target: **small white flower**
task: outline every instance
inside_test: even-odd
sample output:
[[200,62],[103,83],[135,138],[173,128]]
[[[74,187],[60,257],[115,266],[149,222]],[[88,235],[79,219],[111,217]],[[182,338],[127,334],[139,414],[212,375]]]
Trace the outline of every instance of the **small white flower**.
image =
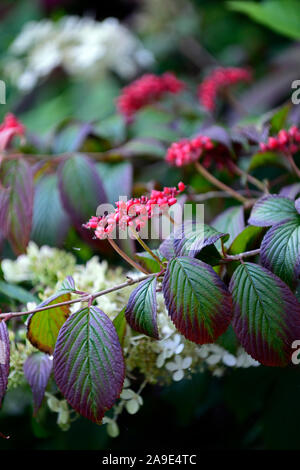
[[34,87],[39,80],[49,74],[59,65],[69,74],[75,76],[98,77],[109,71],[114,72],[124,78],[130,78],[137,74],[141,68],[146,68],[152,65],[154,60],[151,52],[145,49],[141,42],[135,37],[129,29],[125,27],[115,18],[108,18],[101,22],[96,21],[91,18],[84,18],[73,16],[67,16],[56,22],[48,20],[27,23],[9,49],[11,58],[6,61],[5,72],[17,85],[21,89],[26,91]]
[[176,381],[181,381],[184,376],[184,370],[188,369],[191,366],[192,362],[192,358],[190,357],[185,357],[183,360],[180,356],[176,356],[174,362],[167,362],[166,367],[169,371],[173,372],[173,380]]
[[226,352],[223,357],[222,360],[225,365],[229,367],[234,367],[236,365],[237,361],[236,357],[233,355],[227,352]]
[[118,425],[116,421],[108,417],[104,417],[103,420],[103,424],[107,424],[107,432],[110,437],[114,438],[118,437],[119,433],[120,433]]
[[125,407],[129,414],[136,414],[141,406],[143,405],[143,401],[142,397],[130,389],[124,389],[121,394],[120,398],[126,401]]

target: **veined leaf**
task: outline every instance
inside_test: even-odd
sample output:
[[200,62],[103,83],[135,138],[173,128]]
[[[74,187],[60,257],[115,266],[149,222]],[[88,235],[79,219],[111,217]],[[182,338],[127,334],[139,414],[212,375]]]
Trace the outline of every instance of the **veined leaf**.
[[68,402],[77,412],[94,422],[100,424],[105,412],[112,407],[122,390],[124,378],[124,361],[117,333],[112,322],[99,308],[93,306],[82,309],[70,316],[60,331],[54,353],[54,374],[57,385]]
[[272,271],[291,287],[293,288],[300,272],[300,214],[297,217],[275,225],[267,232],[263,239],[261,246],[261,259],[263,266]]
[[294,201],[290,199],[277,195],[269,195],[263,197],[257,201],[252,210],[249,220],[248,219],[249,224],[257,226],[266,227],[274,225],[283,221],[294,217],[297,218],[297,213],[295,209]]
[[[63,324],[64,324],[70,313],[70,306],[68,305],[58,307],[45,310],[31,315],[27,327],[27,336],[30,342],[41,351],[49,354],[53,353],[58,334]],[[43,307],[63,302],[70,300],[70,293],[64,293],[58,292],[40,304],[39,307]]]
[[26,161],[22,159],[8,160],[3,162],[0,173],[3,186],[9,188],[9,197],[7,209],[6,234],[16,254],[20,254],[24,252],[30,239],[32,221],[33,205],[33,195],[34,191],[33,184],[33,175],[30,167]]
[[10,347],[8,331],[5,321],[1,321],[0,324],[0,406],[1,406],[3,398],[6,392],[8,380],[9,371],[10,363]]
[[24,374],[32,390],[33,395],[34,407],[34,415],[36,415],[41,405],[50,375],[51,374],[53,361],[44,353],[39,352],[33,354],[27,358],[24,364]]
[[211,267],[199,260],[188,257],[180,257],[170,260],[163,281],[163,290],[165,301],[169,314],[177,329],[188,339],[199,344],[214,342],[228,327],[231,319],[231,297],[225,285]]
[[94,163],[88,158],[84,156],[76,154],[62,163],[58,170],[59,180],[59,188],[63,204],[75,225],[80,228],[82,224],[86,222],[92,215],[96,214],[96,210],[99,205],[107,200],[103,186],[97,170]]
[[71,293],[75,292],[76,288],[75,289],[75,284],[74,280],[72,276],[67,276],[61,285],[59,291],[61,293]]
[[175,255],[178,256],[185,256],[196,257],[204,247],[215,244],[221,238],[225,241],[229,239],[229,234],[222,233],[207,225],[199,222],[187,222],[178,229],[167,239],[161,244],[159,249],[166,259],[169,259]]
[[248,262],[239,266],[234,273],[230,285],[234,303],[234,314],[232,323],[239,340],[247,352],[255,359],[267,366],[283,366],[288,364],[293,353],[292,346],[293,341],[300,338],[300,305],[295,296],[282,280],[266,269],[258,265]]
[[126,320],[133,329],[141,333],[159,340],[159,336],[157,322],[157,306],[156,291],[157,279],[155,275],[141,282],[133,291],[130,295],[125,314]]

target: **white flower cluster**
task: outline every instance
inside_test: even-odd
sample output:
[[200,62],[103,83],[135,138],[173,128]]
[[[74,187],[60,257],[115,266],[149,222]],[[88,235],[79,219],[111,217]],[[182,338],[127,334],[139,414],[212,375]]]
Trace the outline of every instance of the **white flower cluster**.
[[154,60],[152,55],[132,33],[115,18],[108,18],[101,22],[88,17],[66,16],[56,22],[50,20],[34,21],[27,23],[11,45],[9,51],[11,57],[7,62],[5,68],[6,74],[19,89],[25,91],[31,90],[42,78],[47,77],[56,67],[62,67],[70,76],[98,77],[108,71],[114,72],[123,78],[131,78],[141,69],[149,67]]
[[[124,409],[130,414],[135,414],[144,403],[141,394],[146,384],[168,384],[173,381],[177,382],[190,377],[194,373],[201,372],[208,369],[216,376],[221,376],[226,372],[226,368],[246,368],[260,364],[250,357],[240,346],[233,355],[218,344],[197,345],[189,341],[178,332],[169,317],[164,304],[163,296],[160,291],[157,295],[158,303],[158,325],[161,340],[156,341],[142,334],[138,334],[128,327],[124,345],[124,353],[127,375],[120,399],[103,421],[107,426],[107,431],[112,437],[116,437],[119,433],[117,421],[119,415]],[[73,256],[63,251],[47,247],[39,248],[31,241],[26,255],[20,256],[16,261],[2,260],[2,269],[6,280],[18,282],[25,280],[29,280],[40,289],[41,285],[48,279],[49,283],[44,285],[44,294],[40,294],[41,299],[55,292],[66,275],[72,275],[77,289],[81,291],[94,292],[106,289],[120,283],[124,282],[124,272],[120,269],[109,269],[106,261],[99,262],[98,257],[94,257],[84,265],[77,265]],[[128,287],[97,298],[97,305],[113,320],[126,304],[131,291],[135,286]],[[66,403],[48,394],[48,405],[51,410],[58,413],[58,423],[61,428],[67,430],[69,426],[69,411]],[[137,385],[133,375],[136,369],[144,376],[144,381],[136,391]],[[80,304],[72,305],[72,312],[80,308]],[[136,273],[127,273],[130,278],[136,277]],[[45,265],[42,270],[41,264]]]

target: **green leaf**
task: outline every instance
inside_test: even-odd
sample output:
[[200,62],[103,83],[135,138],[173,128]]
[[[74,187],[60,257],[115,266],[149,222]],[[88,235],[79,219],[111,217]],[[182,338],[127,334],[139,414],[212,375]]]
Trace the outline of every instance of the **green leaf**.
[[62,206],[58,188],[57,175],[46,175],[37,183],[35,190],[33,216],[33,224],[31,237],[38,245],[61,246],[66,237],[67,233],[70,228],[70,218]]
[[[159,263],[151,256],[151,254],[145,251],[146,252],[141,252],[135,253],[135,257],[136,259],[140,264],[142,266],[148,271],[151,273],[151,272],[156,273],[161,271],[161,267]],[[161,261],[165,261],[167,259],[163,257],[163,256],[158,249],[152,249],[152,251]]]
[[157,304],[156,293],[157,279],[155,275],[143,281],[134,289],[130,295],[125,314],[126,319],[129,324],[134,330],[159,340],[159,336],[157,322]]
[[271,135],[276,134],[282,129],[285,128],[288,116],[291,109],[291,105],[287,105],[282,107],[278,110],[276,110],[271,119],[270,122],[271,125],[270,132]]
[[211,267],[199,260],[188,257],[178,257],[170,260],[163,281],[163,290],[165,301],[169,314],[177,329],[188,339],[196,343],[201,344],[213,342],[228,328],[231,318],[231,297],[225,285]]
[[143,137],[133,139],[128,142],[120,147],[109,152],[112,155],[120,155],[124,157],[140,157],[144,156],[151,157],[159,157],[163,158],[165,155],[166,149],[163,143],[156,138],[150,138]]
[[261,259],[263,266],[272,271],[291,287],[293,288],[300,273],[300,214],[297,217],[275,225],[267,232],[263,239],[261,246]]
[[268,195],[263,197],[257,201],[252,209],[248,223],[255,226],[266,227],[274,225],[283,221],[287,219],[293,218],[297,219],[298,215],[296,210],[294,201],[290,199],[281,196],[275,195]]
[[255,169],[260,167],[271,166],[277,166],[281,167],[286,168],[287,166],[286,162],[283,156],[277,153],[273,152],[258,152],[251,157],[248,169],[249,172]]
[[266,0],[260,3],[252,1],[231,1],[227,2],[230,9],[246,14],[256,21],[287,37],[294,39],[300,39],[300,15],[299,4],[297,0]]
[[108,202],[112,204],[119,200],[121,196],[131,197],[132,189],[132,165],[127,162],[120,162],[118,163],[100,163],[96,164],[97,169],[99,173],[100,177],[103,182],[104,188],[108,198]]
[[[31,315],[27,327],[27,337],[31,343],[41,351],[52,355],[60,329],[70,314],[70,306],[68,305],[58,307],[44,310]],[[70,293],[63,293],[58,292],[51,297],[40,304],[39,307],[44,307],[70,300]]]
[[293,352],[292,345],[293,341],[300,338],[300,305],[295,296],[282,280],[266,269],[258,265],[247,262],[239,266],[233,275],[230,285],[234,303],[234,314],[232,323],[239,340],[247,352],[255,359],[267,366],[283,366],[289,363]]
[[119,340],[122,347],[124,346],[124,342],[127,328],[127,324],[125,316],[125,312],[126,308],[125,306],[114,319],[113,324],[115,328],[118,335]]
[[244,215],[244,211],[243,206],[235,206],[225,210],[219,215],[211,222],[212,226],[220,232],[227,233],[229,234],[229,239],[231,243],[235,239],[238,234],[243,230],[245,226]]
[[253,248],[256,242],[259,238],[263,231],[263,228],[254,226],[247,226],[233,241],[228,250],[228,254],[233,255],[241,253],[248,251]]
[[60,331],[54,352],[53,363],[55,381],[63,395],[71,406],[79,413],[97,424],[101,424],[104,413],[111,408],[120,395],[123,386],[125,371],[124,359],[116,330],[110,319],[97,307],[91,306],[80,310],[69,317]]
[[23,304],[25,304],[29,302],[33,302],[37,303],[37,298],[32,294],[26,290],[19,286],[1,281],[0,282],[0,292],[6,296],[19,302]]
[[60,166],[58,170],[59,185],[60,193],[64,207],[77,227],[81,228],[81,225],[87,221],[91,216],[96,214],[96,210],[99,205],[107,201],[106,195],[98,172],[94,162],[90,159],[82,155],[76,154],[64,161]]
[[192,222],[190,221],[185,223],[173,233],[161,244],[159,249],[166,259],[171,259],[174,255],[179,256],[184,256],[197,257],[203,248],[216,243],[220,238],[225,242],[229,239],[229,234],[220,232],[205,224],[198,222]]

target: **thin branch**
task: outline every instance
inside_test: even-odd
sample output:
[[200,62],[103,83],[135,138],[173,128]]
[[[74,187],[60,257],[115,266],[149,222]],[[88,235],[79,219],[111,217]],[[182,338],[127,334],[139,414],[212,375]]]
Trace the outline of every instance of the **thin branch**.
[[259,254],[260,252],[260,248],[254,250],[245,252],[235,255],[228,255],[226,254],[223,260],[221,260],[222,263],[227,262],[233,261],[237,260],[238,261],[243,259],[244,258],[255,256]]
[[0,314],[0,320],[8,320],[14,317],[20,317],[24,315],[30,315],[39,312],[68,305],[70,305],[81,302],[88,302],[95,299],[99,297],[124,288],[141,282],[146,279],[154,275],[158,276],[163,274],[161,273],[155,274],[151,273],[153,274],[148,274],[137,279],[129,279],[125,282],[113,287],[97,292],[93,294],[88,294],[84,295],[79,298],[54,304],[51,304],[47,306],[42,307],[38,307],[32,310],[23,312],[11,312]]
[[299,179],[300,177],[300,170],[297,166],[294,160],[292,155],[291,154],[287,154],[287,158],[294,172],[297,176]]
[[131,230],[136,239],[144,249],[144,250],[148,252],[154,260],[158,262],[161,267],[164,268],[164,266],[162,262],[156,254],[155,256],[155,254],[142,239],[133,227]]
[[[233,197],[227,192],[223,191],[208,191],[208,192],[201,194],[194,195],[193,193],[191,196],[193,201],[198,202],[204,202],[204,201],[216,198],[229,198]],[[246,195],[250,193],[251,195],[259,197],[261,196],[261,192],[259,191],[260,192],[253,190],[238,190],[240,191],[235,191],[242,195]]]
[[108,240],[111,245],[118,254],[129,264],[134,268],[144,273],[144,274],[148,274],[150,273],[146,270],[139,264],[130,258],[117,244],[113,239],[109,238],[108,239]]
[[232,169],[237,175],[245,178],[251,183],[259,189],[265,193],[268,192],[268,189],[266,185],[253,176],[239,168],[232,160],[231,162],[230,160],[229,165]]
[[195,166],[198,172],[203,176],[215,186],[231,195],[234,198],[240,202],[244,204],[246,204],[250,201],[236,191],[225,184],[216,178],[203,167],[199,162],[195,162]]

